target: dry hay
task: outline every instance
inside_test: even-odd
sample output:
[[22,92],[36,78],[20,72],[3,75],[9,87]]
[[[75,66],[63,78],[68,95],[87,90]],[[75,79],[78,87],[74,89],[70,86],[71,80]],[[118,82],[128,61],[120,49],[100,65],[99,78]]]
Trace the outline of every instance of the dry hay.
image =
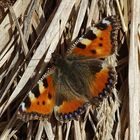
[[[139,22],[138,15],[140,7],[138,0],[133,1],[123,0],[125,1],[111,0],[65,0],[50,0],[52,1],[42,0],[39,1],[35,0],[17,0],[12,7],[10,3],[9,5],[5,5],[3,1],[1,2],[6,6],[3,8],[4,13],[1,18],[0,31],[0,37],[1,39],[0,46],[0,113],[1,117],[0,122],[0,129],[1,135],[0,139],[4,140],[11,139],[31,139],[40,140],[47,139],[51,140],[55,138],[59,140],[64,139],[73,140],[71,139],[82,140],[99,139],[106,140],[115,139],[121,140],[130,138],[132,140],[139,140],[139,90],[139,68],[138,64],[139,38]],[[67,123],[61,124],[59,122],[37,121],[32,121],[25,123],[16,119],[16,111],[23,98],[36,82],[37,82],[48,67],[48,63],[51,57],[51,53],[64,42],[68,43],[79,35],[83,33],[87,27],[91,26],[95,22],[102,18],[112,14],[118,15],[121,20],[122,28],[119,34],[118,43],[119,41],[117,63],[116,69],[118,74],[118,79],[116,87],[114,90],[114,98],[110,97],[108,99],[104,99],[103,103],[98,107],[96,109],[91,107],[86,113],[83,120],[77,121],[71,121]]]

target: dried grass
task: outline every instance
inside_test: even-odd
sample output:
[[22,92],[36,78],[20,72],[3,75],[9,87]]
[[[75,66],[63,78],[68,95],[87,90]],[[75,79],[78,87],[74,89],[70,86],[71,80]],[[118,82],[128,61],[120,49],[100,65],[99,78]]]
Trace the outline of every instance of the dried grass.
[[[140,75],[139,72],[139,52],[140,48],[139,37],[139,23],[140,3],[136,0],[131,1],[125,0],[109,0],[61,0],[53,1],[41,0],[40,1],[34,0],[23,0],[25,1],[17,0],[13,6],[7,5],[5,7],[5,15],[4,15],[0,25],[0,36],[1,40],[0,45],[0,117],[1,115],[0,124],[0,132],[1,134],[0,139],[4,140],[13,139],[33,139],[38,140],[47,139],[51,140],[55,139],[62,140],[60,139],[71,140],[73,139],[78,140],[88,140],[92,139],[97,140],[97,139],[106,140],[114,139],[119,140],[139,140],[139,94],[140,90],[139,85],[140,85],[139,80]],[[63,35],[67,27],[68,31],[66,37],[68,41],[72,40],[84,31],[84,29],[92,25],[94,20],[95,23],[101,18],[113,14],[120,16],[122,27],[118,40],[119,42],[117,59],[118,59],[117,65],[118,81],[116,87],[114,90],[114,98],[110,97],[104,100],[102,104],[97,108],[89,107],[85,115],[84,120],[75,121],[71,121],[67,123],[61,124],[59,122],[37,121],[31,121],[27,123],[23,123],[22,121],[16,119],[16,111],[23,98],[32,87],[40,78],[45,71],[48,65],[47,64],[51,58],[51,54],[62,41]],[[115,55],[111,59],[111,63],[115,63]],[[129,50],[129,57],[128,54],[128,48]]]

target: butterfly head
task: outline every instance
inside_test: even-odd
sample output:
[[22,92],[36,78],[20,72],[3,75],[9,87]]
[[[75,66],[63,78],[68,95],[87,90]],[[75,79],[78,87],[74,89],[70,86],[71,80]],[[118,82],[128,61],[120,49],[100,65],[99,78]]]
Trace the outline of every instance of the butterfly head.
[[52,61],[53,65],[54,65],[59,69],[63,68],[67,63],[66,60],[66,58],[61,55],[57,53],[58,54],[54,53],[56,54],[52,54]]

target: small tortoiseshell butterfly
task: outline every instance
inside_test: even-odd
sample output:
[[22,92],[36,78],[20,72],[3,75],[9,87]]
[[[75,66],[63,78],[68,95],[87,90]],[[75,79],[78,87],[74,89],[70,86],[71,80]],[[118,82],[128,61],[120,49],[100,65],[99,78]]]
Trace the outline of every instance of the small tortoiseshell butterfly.
[[116,82],[116,75],[115,68],[112,66],[105,63],[104,59],[114,53],[118,45],[117,38],[120,25],[119,19],[115,16],[110,16],[105,18],[100,22],[93,27],[89,29],[86,33],[74,42],[70,47],[65,55],[66,56],[57,55],[54,57],[53,55],[53,60],[54,68],[47,73],[34,87],[28,94],[27,96],[20,105],[18,112],[18,118],[19,118],[25,121],[32,120],[38,120],[48,118],[54,113],[57,120],[65,122],[69,120],[76,119],[85,112],[89,104],[95,104],[111,93],[114,86]]

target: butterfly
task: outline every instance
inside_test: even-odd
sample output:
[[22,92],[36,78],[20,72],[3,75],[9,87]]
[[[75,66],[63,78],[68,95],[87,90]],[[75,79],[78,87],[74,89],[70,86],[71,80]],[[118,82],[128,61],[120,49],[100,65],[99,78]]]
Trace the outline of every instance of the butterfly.
[[77,39],[72,43],[64,56],[59,55],[53,56],[53,68],[46,73],[41,80],[38,81],[38,82],[27,95],[20,105],[19,109],[17,114],[19,118],[25,121],[32,120],[36,120],[49,119],[53,113],[58,121],[64,122],[76,119],[80,116],[85,112],[89,105],[95,105],[99,102],[105,97],[111,94],[116,82],[116,74],[115,67],[105,63],[107,62],[104,59],[113,54],[118,47],[118,43],[117,39],[120,26],[120,20],[115,16],[110,16],[105,18],[101,21],[89,29],[84,35]]

